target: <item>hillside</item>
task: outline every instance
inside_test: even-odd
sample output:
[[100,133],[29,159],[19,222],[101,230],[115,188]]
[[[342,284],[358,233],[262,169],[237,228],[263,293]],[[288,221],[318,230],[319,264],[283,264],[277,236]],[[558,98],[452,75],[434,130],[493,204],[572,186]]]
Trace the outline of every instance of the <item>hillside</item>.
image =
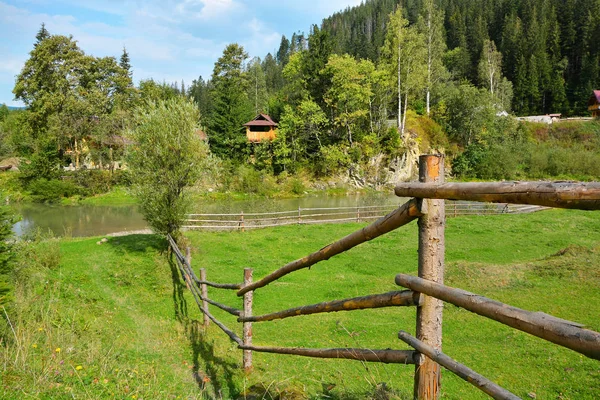
[[[246,377],[241,371],[241,353],[213,324],[205,333],[197,323],[202,319],[191,297],[167,262],[163,241],[155,236],[134,235],[111,238],[104,244],[97,244],[99,238],[46,240],[23,246],[29,257],[18,259],[16,301],[7,311],[11,322],[2,333],[4,346],[0,355],[0,398],[76,398],[169,399],[240,398],[243,393],[259,393],[259,398],[329,398],[346,399],[405,398],[412,389],[413,366],[368,364],[358,362],[254,354],[255,371]],[[447,283],[531,310],[538,310],[586,324],[592,329],[600,330],[597,314],[600,256],[600,213],[557,210],[533,214],[451,218],[447,225]],[[600,389],[596,361],[448,305],[444,315],[444,348],[447,353],[524,398],[534,392],[538,398],[593,399]],[[411,225],[328,261],[292,275],[254,295],[256,314],[314,302],[398,290],[392,279],[398,272],[416,273],[416,224]],[[338,225],[296,226],[228,233],[190,232],[194,268],[206,267],[211,281],[239,282],[244,267],[253,267],[256,279],[278,267],[360,227],[359,223]],[[407,348],[396,339],[398,329],[413,330],[414,309],[387,309],[302,317],[254,325],[254,344],[283,346]],[[483,399],[478,391],[449,373],[443,373],[445,399]],[[209,289],[209,297],[233,306],[242,305],[235,295]],[[216,316],[239,333],[233,317],[211,308]]]
[[[587,115],[587,102],[592,90],[600,87],[600,70],[599,66],[600,48],[597,39],[600,28],[600,3],[596,0],[591,1],[577,0],[500,0],[496,1],[478,0],[444,0],[435,2],[441,13],[444,44],[448,51],[444,57],[444,62],[455,79],[466,79],[475,84],[479,84],[478,70],[485,38],[492,40],[502,55],[502,73],[514,86],[514,97],[513,108],[518,115],[555,113]],[[381,55],[389,15],[399,2],[392,0],[367,0],[361,5],[335,14],[323,21],[322,28],[331,35],[334,51],[378,61]],[[415,24],[428,17],[425,8],[428,0],[405,0],[400,2],[410,23]]]

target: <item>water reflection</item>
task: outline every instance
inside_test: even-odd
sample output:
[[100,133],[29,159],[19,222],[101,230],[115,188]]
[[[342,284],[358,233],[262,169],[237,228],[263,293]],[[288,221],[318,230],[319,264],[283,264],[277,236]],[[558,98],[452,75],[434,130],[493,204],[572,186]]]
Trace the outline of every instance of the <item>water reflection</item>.
[[[29,204],[16,207],[16,212],[21,215],[21,220],[12,228],[19,237],[32,233],[35,229],[50,230],[57,236],[70,235],[74,237],[103,235],[116,232],[140,230],[148,227],[136,206],[68,206],[37,204]],[[258,199],[237,201],[227,200],[197,202],[192,212],[199,213],[248,213],[296,210],[300,208],[345,207],[383,205],[399,205],[405,201],[392,195],[371,194],[373,195],[328,196],[322,195],[318,196],[288,199]]]
[[21,220],[12,227],[17,236],[28,235],[38,228],[44,231],[51,230],[56,236],[71,235],[75,237],[101,235],[115,232],[145,229],[147,225],[138,211],[136,206],[120,206],[116,207],[104,206],[63,206],[36,204],[17,207],[16,212],[21,215]]

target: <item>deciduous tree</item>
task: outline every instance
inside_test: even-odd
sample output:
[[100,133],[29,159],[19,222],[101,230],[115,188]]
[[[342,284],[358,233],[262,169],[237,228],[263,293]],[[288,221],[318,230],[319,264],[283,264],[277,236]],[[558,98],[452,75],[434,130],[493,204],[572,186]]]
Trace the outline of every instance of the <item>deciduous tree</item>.
[[145,219],[156,233],[176,235],[181,227],[190,203],[187,194],[188,189],[195,183],[200,175],[208,166],[208,147],[196,134],[199,124],[199,111],[193,102],[183,97],[178,96],[170,99],[150,102],[137,109],[135,117],[135,127],[129,134],[134,144],[129,147],[127,159],[134,187],[134,191]]

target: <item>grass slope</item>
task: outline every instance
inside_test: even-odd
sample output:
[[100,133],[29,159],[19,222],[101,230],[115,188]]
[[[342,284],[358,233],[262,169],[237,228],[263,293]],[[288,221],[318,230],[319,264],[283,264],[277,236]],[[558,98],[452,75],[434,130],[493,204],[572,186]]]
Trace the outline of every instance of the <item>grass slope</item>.
[[[326,398],[347,399],[378,398],[408,399],[412,390],[413,366],[373,364],[341,360],[326,360],[254,353],[255,371],[246,377],[240,370],[241,353],[213,324],[204,331],[199,325],[200,315],[186,289],[174,278],[159,237],[134,235],[96,244],[98,238],[41,242],[32,254],[36,268],[19,272],[29,282],[18,286],[11,330],[1,356],[2,370],[0,398],[235,398],[243,394],[260,394],[258,398]],[[554,210],[534,214],[462,217],[447,220],[447,284],[468,290],[523,308],[577,321],[599,332],[600,276],[600,213]],[[594,399],[600,391],[600,363],[447,304],[444,316],[444,352],[522,397],[535,393],[537,398]],[[255,315],[332,299],[398,290],[393,277],[400,272],[417,274],[417,228],[413,224],[322,263],[288,276],[255,293]],[[209,281],[241,282],[244,267],[253,267],[255,279],[364,225],[356,224],[338,225],[296,226],[232,233],[189,232],[187,236],[192,246],[194,268],[207,267]],[[294,318],[253,325],[255,345],[330,347],[408,348],[395,337],[400,328],[414,333],[415,312],[414,308],[390,308]],[[482,399],[487,397],[450,373],[443,372],[443,399]],[[241,300],[232,292],[209,289],[210,297],[241,309]],[[213,314],[239,333],[241,329],[234,318],[212,306]],[[60,250],[60,262],[47,261],[51,257]]]

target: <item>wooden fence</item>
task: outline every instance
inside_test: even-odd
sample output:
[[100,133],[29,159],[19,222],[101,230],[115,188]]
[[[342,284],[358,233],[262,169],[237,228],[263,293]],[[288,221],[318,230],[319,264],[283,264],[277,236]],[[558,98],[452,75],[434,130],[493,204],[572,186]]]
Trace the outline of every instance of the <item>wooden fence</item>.
[[[216,213],[188,214],[183,227],[187,230],[239,230],[301,224],[315,224],[357,222],[369,222],[380,218],[393,210],[396,206],[357,206],[355,207],[318,208],[299,208],[294,210],[253,213]],[[481,215],[527,213],[547,209],[547,207],[503,203],[502,204],[462,201],[453,201],[445,203],[446,216],[453,217],[464,215]]]
[[[244,270],[243,282],[226,284],[207,281],[205,269],[201,269],[199,279],[191,268],[189,256],[183,255],[172,238],[168,239],[182,274],[204,316],[204,323],[214,322],[243,352],[243,364],[246,372],[252,369],[252,351],[325,358],[338,358],[387,363],[415,364],[414,399],[440,399],[441,365],[495,399],[519,399],[515,395],[441,352],[443,302],[446,302],[580,353],[600,361],[600,333],[585,329],[581,325],[542,313],[523,310],[471,293],[444,285],[445,222],[447,210],[444,199],[485,201],[496,203],[519,203],[537,206],[600,210],[600,182],[588,183],[511,182],[493,183],[443,183],[443,160],[442,156],[428,155],[420,157],[420,183],[399,184],[394,191],[401,197],[416,196],[403,205],[367,226],[336,241],[313,253],[289,263],[256,281],[252,279],[252,269]],[[311,266],[414,221],[419,220],[419,243],[418,276],[396,275],[395,283],[409,290],[397,291],[307,305],[256,316],[252,315],[253,292],[288,274]],[[253,346],[252,341],[252,324],[267,321],[311,314],[398,306],[415,307],[417,324],[415,337],[404,331],[398,332],[398,338],[413,348],[408,350],[389,350],[346,348],[315,349]],[[233,290],[244,299],[244,310],[239,310],[208,299],[207,286],[215,288]],[[209,310],[209,304],[236,316],[243,325],[241,338],[212,315]]]

